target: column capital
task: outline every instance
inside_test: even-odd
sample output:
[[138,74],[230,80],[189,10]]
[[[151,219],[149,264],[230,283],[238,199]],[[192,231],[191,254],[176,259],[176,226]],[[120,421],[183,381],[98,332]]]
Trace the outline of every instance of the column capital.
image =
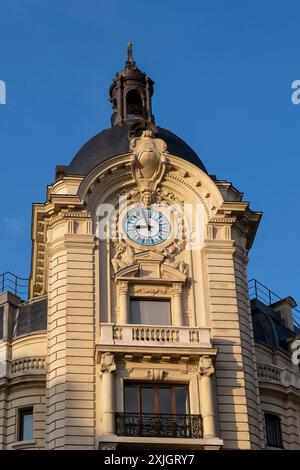
[[126,281],[121,280],[123,281],[118,281],[119,294],[120,293],[127,294],[129,285],[129,283],[130,282]]
[[172,293],[175,295],[180,295],[182,291],[182,283],[178,282],[172,284]]
[[116,366],[114,358],[114,355],[111,353],[105,353],[101,355],[100,366],[100,373],[101,377],[104,373],[111,373],[116,370]]
[[213,364],[213,359],[209,356],[201,356],[199,360],[199,367],[198,372],[201,377],[205,376],[206,377],[213,375],[215,370]]

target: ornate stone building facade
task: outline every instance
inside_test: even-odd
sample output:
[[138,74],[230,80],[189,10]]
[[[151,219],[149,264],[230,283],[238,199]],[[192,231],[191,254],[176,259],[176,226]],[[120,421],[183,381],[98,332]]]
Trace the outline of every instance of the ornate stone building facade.
[[115,76],[109,92],[113,109],[112,127],[97,135],[84,145],[69,165],[57,167],[55,182],[48,186],[46,203],[34,204],[32,223],[32,263],[28,301],[23,301],[10,291],[0,295],[0,445],[2,449],[30,448],[41,449],[258,449],[269,447],[299,448],[299,407],[298,366],[292,365],[290,344],[297,334],[292,317],[293,300],[289,298],[270,305],[257,299],[250,302],[246,267],[249,253],[261,216],[242,201],[242,194],[229,183],[209,175],[203,164],[189,146],[175,135],[155,124],[151,106],[153,83],[135,64],[130,46],[125,68]]

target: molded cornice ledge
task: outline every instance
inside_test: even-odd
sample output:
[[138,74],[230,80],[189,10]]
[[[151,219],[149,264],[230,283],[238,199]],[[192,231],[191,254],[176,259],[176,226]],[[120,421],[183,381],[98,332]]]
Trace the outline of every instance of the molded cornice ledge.
[[224,202],[219,208],[215,216],[223,216],[225,221],[229,217],[234,217],[236,220],[235,224],[242,222],[244,226],[244,232],[246,236],[246,248],[250,249],[253,243],[260,221],[263,213],[259,211],[253,211],[249,208],[250,204],[249,202],[236,201],[238,202]]

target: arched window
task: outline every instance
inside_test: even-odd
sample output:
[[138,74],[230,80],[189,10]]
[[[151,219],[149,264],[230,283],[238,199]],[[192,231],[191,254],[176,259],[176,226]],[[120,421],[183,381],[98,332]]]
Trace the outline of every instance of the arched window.
[[133,89],[135,90],[130,90],[127,94],[126,98],[127,112],[127,117],[128,119],[138,117],[144,117],[144,113],[142,101],[140,93],[137,90]]

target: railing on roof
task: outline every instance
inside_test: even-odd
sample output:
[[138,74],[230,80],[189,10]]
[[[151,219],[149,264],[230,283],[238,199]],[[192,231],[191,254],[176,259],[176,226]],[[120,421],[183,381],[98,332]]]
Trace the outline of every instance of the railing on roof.
[[[276,302],[283,299],[280,296],[272,291],[264,285],[255,279],[251,279],[249,282],[249,290],[250,300],[255,298],[259,300],[266,305],[271,305]],[[300,328],[300,310],[296,308],[293,308],[292,311],[294,323],[297,328]]]
[[5,291],[9,291],[22,299],[27,298],[28,292],[29,283],[29,279],[17,276],[11,272],[7,271],[7,272],[0,274],[0,293],[3,293]]

